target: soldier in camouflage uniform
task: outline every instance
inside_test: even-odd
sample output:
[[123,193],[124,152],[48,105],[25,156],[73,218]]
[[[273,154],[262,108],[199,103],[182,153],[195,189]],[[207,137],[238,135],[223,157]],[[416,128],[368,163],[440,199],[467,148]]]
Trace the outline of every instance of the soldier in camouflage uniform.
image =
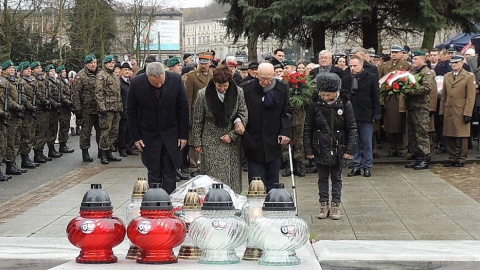
[[57,137],[59,120],[59,111],[61,104],[59,98],[59,80],[57,80],[55,70],[55,66],[51,64],[45,68],[46,78],[45,84],[46,90],[49,94],[50,102],[50,106],[48,126],[46,141],[49,149],[48,153],[48,157],[55,158],[59,158],[64,155],[55,150],[55,141]]
[[121,161],[121,158],[114,156],[111,149],[115,146],[119,128],[120,114],[123,110],[123,105],[121,95],[120,82],[118,76],[114,74],[115,60],[113,55],[108,55],[103,59],[104,69],[99,72],[97,76],[97,85],[95,95],[99,110],[100,134],[100,138],[99,143],[101,163],[103,164],[107,164],[111,161]]
[[56,68],[56,72],[58,75],[60,87],[59,98],[61,105],[59,109],[59,125],[58,140],[60,145],[59,152],[62,153],[73,153],[74,149],[67,147],[68,134],[70,127],[71,109],[73,108],[73,104],[69,81],[67,77],[66,67],[62,65]]
[[[7,122],[10,116],[8,105],[9,104],[8,97],[7,89],[5,86],[5,80],[2,78],[0,78],[0,165],[5,156],[6,144],[6,138]],[[4,175],[0,168],[0,182],[8,181],[12,177],[9,175]]]
[[74,81],[74,90],[73,97],[74,109],[77,119],[83,120],[80,138],[80,147],[82,151],[82,158],[84,162],[91,162],[94,160],[90,156],[88,150],[90,147],[90,140],[92,129],[95,126],[97,143],[98,144],[100,128],[99,126],[98,107],[95,97],[95,91],[97,80],[97,75],[99,71],[97,67],[97,60],[94,54],[89,54],[84,59],[85,68],[78,72]]
[[34,154],[34,162],[39,163],[44,163],[53,159],[48,157],[43,154],[43,149],[46,143],[47,134],[48,130],[47,128],[49,123],[49,112],[51,107],[49,93],[46,92],[45,83],[45,79],[43,76],[43,71],[40,62],[36,61],[29,64],[32,71],[32,75],[34,78],[34,83],[37,90],[37,114],[35,126],[35,135],[33,144]]
[[18,81],[18,89],[23,92],[23,103],[25,107],[26,111],[24,112],[21,130],[19,152],[22,160],[21,164],[21,168],[30,169],[36,168],[40,164],[34,162],[30,159],[29,154],[32,148],[35,131],[36,105],[36,101],[34,102],[35,91],[34,82],[35,81],[31,74],[30,62],[26,61],[19,64],[17,68],[17,72],[20,72],[20,77]]
[[426,66],[425,59],[425,51],[415,51],[413,59],[413,68],[410,72],[413,74],[418,74],[420,77],[419,85],[415,92],[406,95],[407,122],[408,132],[408,138],[413,154],[416,158],[416,160],[405,165],[406,168],[414,168],[415,170],[428,169],[428,158],[430,154],[429,125],[430,119],[429,115],[430,101],[430,92],[432,91],[433,83],[435,82],[433,72]]
[[10,59],[2,64],[2,80],[5,80],[5,86],[10,95],[9,104],[11,117],[7,122],[8,128],[6,134],[6,141],[7,141],[5,158],[7,167],[6,168],[6,174],[13,175],[19,175],[28,171],[18,167],[15,162],[15,159],[18,152],[20,141],[20,137],[23,115],[26,107],[22,105],[23,99],[19,93],[17,87],[17,78],[15,77],[16,71],[14,67],[14,64]]

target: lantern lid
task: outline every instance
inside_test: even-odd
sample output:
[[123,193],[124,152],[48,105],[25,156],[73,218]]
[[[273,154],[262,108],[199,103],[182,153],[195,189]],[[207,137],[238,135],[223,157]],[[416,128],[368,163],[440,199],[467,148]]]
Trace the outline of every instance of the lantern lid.
[[170,198],[167,192],[162,188],[161,189],[161,184],[157,183],[153,183],[149,190],[145,194],[142,201],[141,205],[140,210],[172,210],[173,208]]
[[268,211],[292,211],[296,210],[296,208],[292,197],[288,191],[284,187],[284,183],[273,183],[273,189],[270,190],[265,199],[264,205],[261,210]]
[[147,182],[146,178],[139,177],[136,182],[134,186],[132,194],[132,198],[142,198],[146,192],[149,188],[148,182]]
[[197,189],[188,189],[188,192],[185,197],[182,209],[191,210],[200,210],[201,208],[200,197],[198,193],[197,194]]
[[104,211],[113,210],[110,199],[108,195],[104,189],[102,189],[102,184],[91,184],[91,189],[85,193],[80,207],[80,211]]
[[202,210],[235,210],[231,197],[227,191],[223,187],[223,183],[214,183],[211,188],[206,195],[203,203]]
[[260,177],[253,177],[253,179],[250,183],[249,188],[247,195],[247,197],[265,197],[266,195],[266,188],[263,182]]

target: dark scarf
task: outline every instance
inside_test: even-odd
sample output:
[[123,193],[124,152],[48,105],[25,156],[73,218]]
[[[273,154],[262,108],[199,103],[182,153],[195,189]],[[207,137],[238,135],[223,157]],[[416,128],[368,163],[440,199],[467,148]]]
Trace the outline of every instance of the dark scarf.
[[229,126],[232,122],[229,116],[233,113],[237,101],[238,91],[236,84],[231,79],[229,82],[229,86],[227,90],[224,95],[224,100],[223,102],[219,99],[215,85],[214,80],[210,80],[205,90],[205,95],[208,109],[212,112],[215,120],[215,126],[220,127],[225,127]]

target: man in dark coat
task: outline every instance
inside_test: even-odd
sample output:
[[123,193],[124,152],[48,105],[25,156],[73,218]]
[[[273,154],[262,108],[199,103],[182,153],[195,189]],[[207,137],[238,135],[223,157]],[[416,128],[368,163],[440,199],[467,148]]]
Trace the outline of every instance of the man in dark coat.
[[247,83],[243,86],[246,105],[247,105],[249,122],[243,137],[243,142],[245,151],[245,155],[248,161],[248,177],[250,182],[255,177],[261,177],[265,184],[268,190],[272,189],[274,183],[278,183],[282,151],[282,145],[287,145],[290,141],[292,129],[291,117],[292,109],[290,104],[288,86],[280,80],[274,78],[274,67],[269,63],[261,63],[258,68],[258,74],[256,78]]
[[329,72],[337,74],[339,78],[343,78],[344,76],[344,72],[341,68],[337,67],[332,64],[333,60],[332,54],[330,51],[326,50],[321,50],[318,56],[318,62],[320,66],[310,71],[310,75],[312,78],[316,78],[319,73],[322,72]]
[[142,151],[142,160],[148,171],[148,183],[161,183],[163,188],[170,194],[176,189],[176,170],[181,164],[181,150],[186,146],[189,130],[189,113],[184,84],[180,75],[166,71],[162,63],[154,62],[148,65],[145,74],[137,75],[131,80],[127,103],[127,118],[131,136],[137,148]]
[[360,169],[362,167],[364,171],[364,177],[371,177],[371,168],[373,164],[372,139],[373,135],[373,121],[379,121],[381,117],[380,112],[380,105],[378,85],[378,77],[375,75],[363,69],[363,59],[355,55],[350,58],[350,67],[352,74],[342,79],[342,87],[344,91],[349,92],[350,99],[352,104],[358,132],[357,135],[353,169],[348,175],[349,177],[361,174]]

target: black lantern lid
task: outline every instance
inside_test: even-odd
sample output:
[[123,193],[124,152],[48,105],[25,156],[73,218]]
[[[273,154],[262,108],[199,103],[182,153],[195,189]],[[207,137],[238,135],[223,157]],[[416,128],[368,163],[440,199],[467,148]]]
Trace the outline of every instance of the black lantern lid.
[[231,197],[227,191],[223,187],[223,183],[214,183],[211,188],[206,195],[203,203],[202,210],[234,210],[235,208],[232,201]]
[[140,210],[172,210],[173,208],[170,198],[167,192],[162,188],[161,189],[161,184],[157,183],[153,183],[149,190],[145,194],[142,201],[141,205]]
[[273,189],[270,190],[265,199],[264,205],[261,210],[268,211],[292,211],[296,210],[296,208],[292,197],[288,191],[284,187],[284,183],[273,183]]
[[91,184],[91,189],[85,193],[80,207],[80,211],[106,211],[113,210],[110,199],[108,195],[104,189],[102,189],[102,184]]

